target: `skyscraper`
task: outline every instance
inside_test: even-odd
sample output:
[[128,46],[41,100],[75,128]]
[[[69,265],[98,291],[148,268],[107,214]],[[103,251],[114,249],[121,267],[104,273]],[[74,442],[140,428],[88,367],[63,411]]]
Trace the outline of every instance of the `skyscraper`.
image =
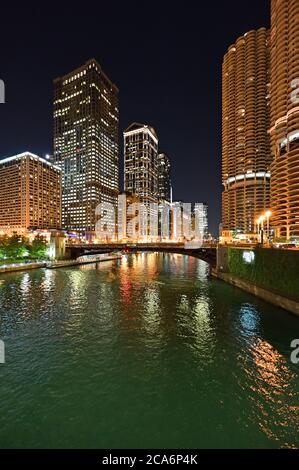
[[48,161],[36,155],[29,152],[25,152],[20,154],[0,160],[0,226],[2,231],[6,232],[39,228],[40,229],[59,229],[61,226],[61,173],[59,168],[54,166]]
[[274,159],[271,169],[271,199],[273,215],[272,224],[275,228],[276,236],[288,238],[299,237],[299,4],[298,0],[271,0],[271,126],[270,130],[272,154]]
[[143,124],[133,123],[125,130],[124,135],[124,184],[126,192],[139,196],[142,203],[146,204],[158,202],[158,137],[153,127]]
[[195,221],[194,227],[195,233],[199,238],[203,240],[207,240],[209,235],[208,226],[208,205],[205,203],[195,203],[193,210],[194,217]]
[[164,153],[159,153],[157,161],[158,163],[157,169],[158,175],[158,198],[160,202],[167,201],[165,202],[170,202],[171,198],[171,165],[169,157]]
[[117,237],[118,241],[126,242],[127,241],[138,241],[141,237],[142,220],[141,219],[142,215],[140,209],[140,200],[138,196],[127,193],[123,193],[118,196],[118,232]]
[[105,74],[96,60],[92,59],[78,69],[54,81],[54,158],[56,163],[62,170],[62,222],[63,228],[74,230],[87,234],[95,230],[96,219],[95,210],[99,202],[107,202],[116,205],[118,193],[118,121],[119,117],[118,102],[118,89]]
[[242,36],[229,49],[224,58],[222,75],[223,83],[222,140],[222,174],[224,189],[222,199],[222,224],[224,230],[239,230],[244,233],[254,233],[255,218],[270,205],[270,169],[271,159],[270,142],[268,133],[269,123],[269,33],[264,27],[256,31],[251,31]]

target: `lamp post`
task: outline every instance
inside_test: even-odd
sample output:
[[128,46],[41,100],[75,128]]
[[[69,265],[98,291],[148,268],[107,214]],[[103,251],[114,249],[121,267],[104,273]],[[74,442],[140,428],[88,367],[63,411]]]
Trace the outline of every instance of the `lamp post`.
[[264,222],[266,218],[263,214],[260,218],[261,230],[261,243],[263,246],[264,242]]
[[260,219],[258,219],[260,218],[256,219],[256,232],[258,236],[260,232]]
[[267,231],[268,241],[270,238],[270,218],[272,214],[272,212],[268,210],[265,214],[267,221]]

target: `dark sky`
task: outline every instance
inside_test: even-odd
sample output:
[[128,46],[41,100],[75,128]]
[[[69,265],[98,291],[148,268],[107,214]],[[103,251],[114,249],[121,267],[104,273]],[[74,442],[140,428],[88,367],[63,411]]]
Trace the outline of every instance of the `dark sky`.
[[227,48],[239,36],[249,30],[269,25],[269,0],[186,1],[177,3],[165,0],[145,2],[136,1],[116,2],[99,0],[95,2],[40,2],[36,4],[29,1],[19,5],[13,2],[1,4],[0,54],[0,78],[6,82],[6,104],[0,105],[0,158],[27,150],[42,155],[52,152],[52,80],[79,66],[92,56],[97,59],[108,76],[120,88],[120,141],[124,129],[133,121],[148,123],[156,128],[160,142],[160,149],[168,153],[172,160],[174,198],[188,202],[208,202],[210,210],[210,230],[217,235],[220,218],[221,196],[221,72],[222,58]]

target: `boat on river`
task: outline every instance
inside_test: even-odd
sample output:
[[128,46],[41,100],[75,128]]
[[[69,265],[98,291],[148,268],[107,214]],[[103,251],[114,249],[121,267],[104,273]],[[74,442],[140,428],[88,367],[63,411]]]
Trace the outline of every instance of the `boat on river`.
[[80,265],[96,263],[107,261],[117,260],[122,258],[122,254],[119,252],[112,252],[114,253],[109,253],[93,254],[83,255],[78,258],[74,260],[63,260],[55,261],[47,263],[46,268],[51,269],[61,268],[66,267],[70,267]]

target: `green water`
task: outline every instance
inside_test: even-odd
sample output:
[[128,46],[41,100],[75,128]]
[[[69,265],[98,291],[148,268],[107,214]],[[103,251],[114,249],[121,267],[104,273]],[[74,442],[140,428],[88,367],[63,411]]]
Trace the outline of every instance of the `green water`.
[[208,266],[200,260],[179,255],[155,254],[133,254],[118,261],[58,270],[38,270],[0,276],[0,338],[6,343],[6,365],[0,365],[0,448],[152,448],[241,448],[299,447],[299,366],[290,362],[290,342],[299,336],[299,319],[224,283],[208,279]]

